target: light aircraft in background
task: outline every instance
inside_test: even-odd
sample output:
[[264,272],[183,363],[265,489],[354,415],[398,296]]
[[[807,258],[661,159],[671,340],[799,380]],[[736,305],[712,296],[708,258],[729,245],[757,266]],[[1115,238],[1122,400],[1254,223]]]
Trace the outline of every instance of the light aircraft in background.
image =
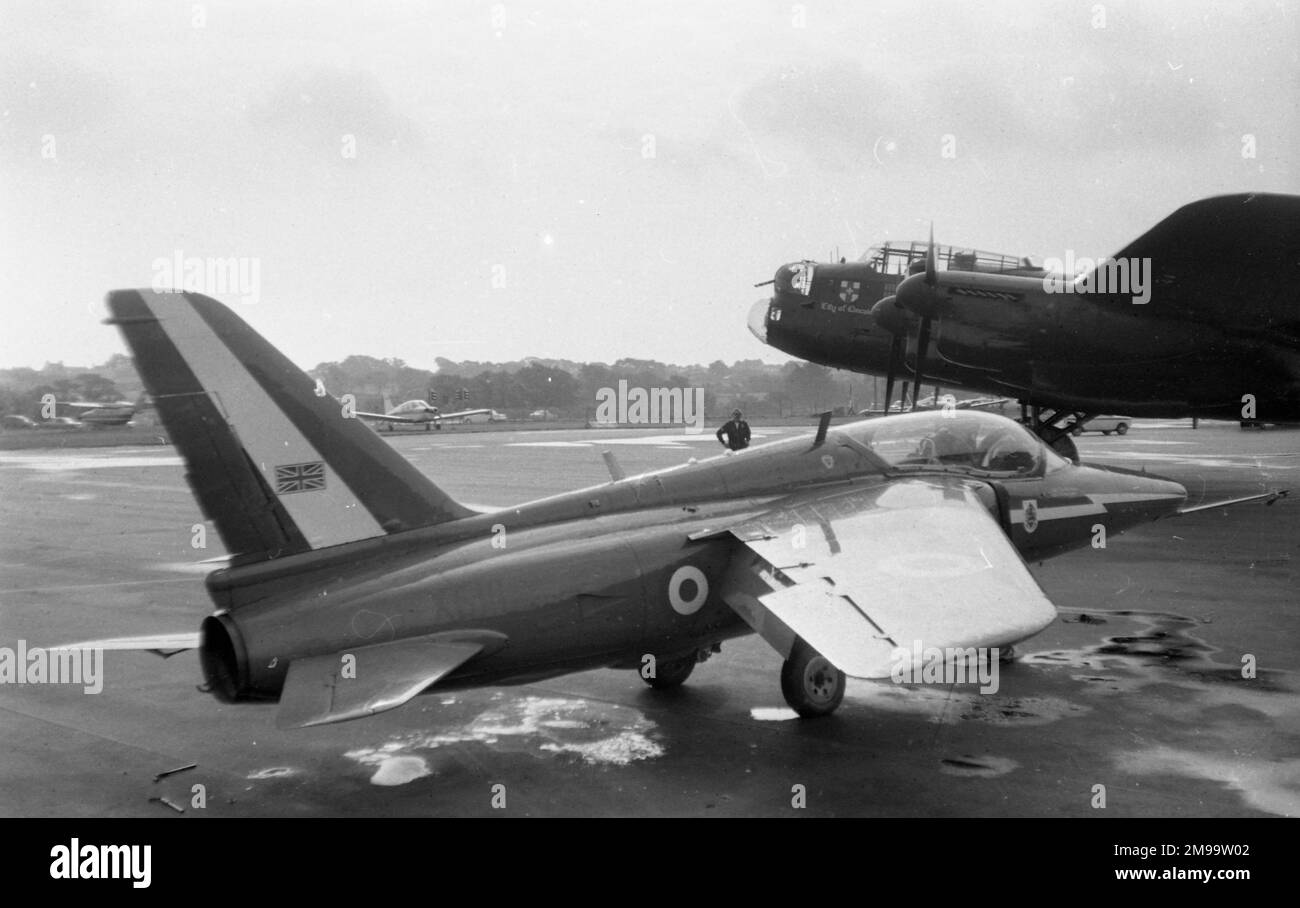
[[135,416],[136,405],[128,401],[121,401],[109,403],[75,402],[58,401],[57,408],[69,408],[73,413],[68,415],[79,423],[94,427],[112,427],[125,425]]
[[430,424],[440,431],[443,420],[464,421],[471,417],[482,416],[488,420],[492,418],[495,411],[485,408],[473,409],[444,413],[436,406],[425,401],[413,398],[391,409],[385,399],[385,413],[354,412],[356,416],[364,419],[388,424],[390,429],[393,423],[423,425],[428,432]]
[[206,587],[216,609],[197,632],[74,645],[167,652],[196,647],[208,690],[224,701],[279,701],[277,725],[297,728],[354,719],[397,707],[426,691],[527,682],[603,667],[632,669],[654,689],[677,687],[725,640],[757,631],[782,657],[781,689],[800,716],[824,716],[840,706],[847,676],[889,679],[908,650],[1008,646],[1042,631],[1057,613],[1024,563],[1090,545],[1100,530],[1112,535],[1185,510],[1185,487],[1156,475],[1070,464],[1017,422],[985,412],[921,412],[832,426],[824,413],[816,432],[626,478],[612,461],[610,482],[494,511],[475,511],[455,501],[386,442],[341,411],[338,403],[223,304],[200,294],[145,290],[112,291],[107,304],[177,450],[184,457],[191,489],[231,555],[230,565],[207,576]]

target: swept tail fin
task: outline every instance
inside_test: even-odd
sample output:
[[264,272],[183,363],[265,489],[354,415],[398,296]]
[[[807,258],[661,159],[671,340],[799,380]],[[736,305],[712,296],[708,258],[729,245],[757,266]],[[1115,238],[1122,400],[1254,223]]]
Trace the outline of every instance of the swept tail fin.
[[198,293],[162,293],[146,289],[113,291],[108,295],[109,323],[119,327],[135,358],[135,364],[173,442],[187,463],[187,477],[205,515],[213,521],[228,551],[242,563],[284,556],[457,519],[475,513],[454,501],[305,374],[226,306]]

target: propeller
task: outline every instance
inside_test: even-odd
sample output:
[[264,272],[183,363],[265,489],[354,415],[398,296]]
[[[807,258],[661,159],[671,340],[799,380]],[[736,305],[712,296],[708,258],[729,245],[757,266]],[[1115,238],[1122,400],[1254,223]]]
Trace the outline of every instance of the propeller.
[[[909,386],[912,390],[912,403],[914,408],[923,381],[926,361],[932,333],[932,308],[901,304],[897,295],[890,295],[878,301],[871,310],[874,321],[893,334],[886,376],[886,414],[892,401],[894,387],[900,372],[905,366],[906,347],[916,318],[921,317],[917,333],[917,352],[913,380],[904,382],[900,411],[906,405]],[[923,282],[928,289],[937,286],[937,250],[932,222],[930,229],[930,239],[924,262]]]
[[[902,367],[905,348],[906,338],[904,334],[895,333],[892,340],[886,378],[886,397],[884,405],[884,414],[888,415],[893,396],[893,390],[898,371]],[[886,299],[893,299],[891,296]]]
[[[928,309],[922,316],[918,334],[914,387],[919,391],[923,382],[926,359],[931,337],[932,319]],[[925,262],[924,281],[927,287],[934,288],[937,284],[937,257],[934,239],[933,221],[930,226],[930,236]],[[914,392],[914,406],[917,395]]]

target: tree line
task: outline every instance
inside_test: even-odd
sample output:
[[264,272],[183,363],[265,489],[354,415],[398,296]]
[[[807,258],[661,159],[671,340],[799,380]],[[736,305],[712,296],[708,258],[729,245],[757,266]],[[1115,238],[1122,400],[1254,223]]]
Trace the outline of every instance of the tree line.
[[[540,410],[560,419],[591,419],[603,388],[618,389],[622,381],[629,388],[703,388],[707,417],[723,416],[738,406],[750,417],[800,416],[829,409],[844,411],[869,407],[883,383],[870,377],[800,362],[771,365],[755,359],[684,366],[628,357],[609,364],[537,359],[498,363],[436,359],[437,370],[416,368],[399,359],[354,355],[337,362],[322,362],[308,373],[336,397],[352,393],[359,410],[379,411],[387,399],[393,406],[410,399],[431,400],[445,411],[468,408],[491,408],[518,419]],[[20,368],[0,370],[0,413],[41,417],[43,395],[52,394],[59,401],[114,402],[124,400],[147,406],[142,384],[128,356],[119,353],[100,366],[81,368],[51,362],[41,369]]]

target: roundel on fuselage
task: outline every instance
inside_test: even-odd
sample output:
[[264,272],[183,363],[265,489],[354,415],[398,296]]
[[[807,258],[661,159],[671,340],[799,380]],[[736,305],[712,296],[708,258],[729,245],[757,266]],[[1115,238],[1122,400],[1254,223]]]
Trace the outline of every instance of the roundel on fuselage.
[[668,599],[674,611],[685,616],[694,614],[700,609],[708,597],[709,587],[706,575],[697,567],[690,565],[683,565],[674,571],[668,583]]

